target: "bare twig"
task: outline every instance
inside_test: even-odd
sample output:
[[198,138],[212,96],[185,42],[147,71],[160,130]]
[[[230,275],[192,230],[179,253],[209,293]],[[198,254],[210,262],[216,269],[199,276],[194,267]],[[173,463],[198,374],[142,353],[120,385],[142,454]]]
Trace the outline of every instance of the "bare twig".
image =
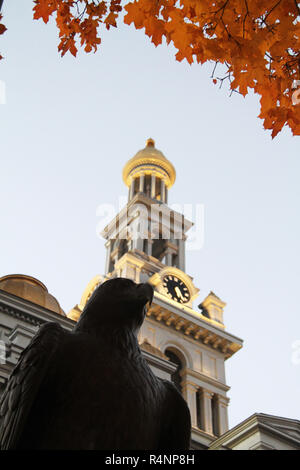
[[213,69],[212,74],[210,78],[213,78],[214,76],[215,71],[218,64],[218,61],[216,61]]
[[245,24],[247,16],[249,16],[249,11],[248,7],[247,0],[244,0],[244,1],[246,8],[246,15],[244,16],[243,23],[243,38],[244,40],[245,30]]
[[278,1],[270,10],[264,18],[264,22],[266,22],[267,17],[272,13],[272,10],[273,12],[275,8],[280,4],[282,0],[278,0]]

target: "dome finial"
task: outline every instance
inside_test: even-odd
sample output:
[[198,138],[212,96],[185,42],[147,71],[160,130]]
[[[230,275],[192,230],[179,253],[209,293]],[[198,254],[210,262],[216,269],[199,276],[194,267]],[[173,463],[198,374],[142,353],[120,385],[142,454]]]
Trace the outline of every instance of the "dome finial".
[[155,147],[155,142],[152,138],[148,138],[146,142],[146,146],[149,147]]
[[123,180],[129,188],[133,180],[143,175],[146,177],[155,173],[155,174],[158,179],[164,179],[167,190],[174,184],[176,176],[175,168],[169,160],[165,157],[161,151],[156,148],[154,139],[148,138],[146,141],[146,146],[135,154],[136,155],[127,162],[123,169]]

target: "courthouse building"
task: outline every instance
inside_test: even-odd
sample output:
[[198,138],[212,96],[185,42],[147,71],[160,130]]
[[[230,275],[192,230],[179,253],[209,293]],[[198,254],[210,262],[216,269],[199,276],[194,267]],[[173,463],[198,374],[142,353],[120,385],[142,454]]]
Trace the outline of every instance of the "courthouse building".
[[225,364],[242,346],[242,340],[225,329],[223,317],[226,303],[212,291],[199,305],[197,301],[199,289],[186,269],[185,256],[187,233],[193,223],[168,206],[168,192],[175,182],[176,172],[171,162],[156,148],[153,139],[148,139],[145,147],[126,163],[123,170],[123,179],[128,188],[128,203],[110,222],[102,232],[106,248],[106,260],[103,272],[89,281],[78,302],[70,312],[64,312],[57,299],[50,294],[42,282],[28,275],[7,275],[0,278],[0,338],[2,349],[0,360],[0,394],[3,389],[12,368],[16,363],[22,350],[29,342],[41,324],[48,321],[56,321],[69,331],[73,328],[91,294],[99,284],[113,277],[126,277],[138,282],[149,282],[154,288],[154,299],[139,334],[139,343],[143,354],[156,375],[173,381],[187,401],[190,410],[192,423],[192,449],[300,449],[300,421],[256,413],[229,431],[228,423],[229,387],[225,378]]

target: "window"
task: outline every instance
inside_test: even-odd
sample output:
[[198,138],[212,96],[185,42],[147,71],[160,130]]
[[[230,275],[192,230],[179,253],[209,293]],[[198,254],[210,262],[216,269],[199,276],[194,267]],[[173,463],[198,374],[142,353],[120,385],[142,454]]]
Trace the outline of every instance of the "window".
[[162,200],[161,189],[161,178],[160,180],[157,176],[156,178],[155,185],[155,198],[158,200]]
[[[162,238],[154,239],[154,240],[152,248],[152,256],[156,258],[161,261],[165,255],[166,245],[166,240],[162,239]],[[159,237],[161,237],[161,234],[159,234]]]
[[174,253],[176,254],[172,254],[172,266],[178,267],[178,253]]
[[202,393],[202,389],[198,389],[196,393],[196,403],[197,423],[197,427],[202,430],[205,430],[204,423],[203,403]]
[[215,436],[219,436],[220,435],[219,422],[218,403],[218,397],[217,395],[213,395],[211,402],[212,410],[212,421],[213,433]]
[[144,193],[149,197],[151,197],[151,175],[146,175],[145,178],[144,188]]
[[121,239],[119,243],[118,252],[118,259],[120,259],[128,250],[127,244],[127,240],[125,239]]
[[135,177],[134,184],[133,196],[139,192],[139,189],[140,179],[138,176],[136,179]]
[[168,349],[165,351],[165,355],[169,358],[171,362],[177,365],[177,369],[175,370],[171,376],[171,379],[174,384],[180,392],[181,394],[182,392],[182,379],[180,373],[182,369],[182,363],[177,354],[176,354],[172,351]]

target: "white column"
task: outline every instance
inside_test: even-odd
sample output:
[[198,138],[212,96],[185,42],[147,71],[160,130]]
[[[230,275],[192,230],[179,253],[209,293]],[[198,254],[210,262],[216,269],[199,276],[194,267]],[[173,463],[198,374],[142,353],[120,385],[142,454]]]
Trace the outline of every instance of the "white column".
[[141,251],[143,251],[143,240],[140,236],[136,241],[136,243],[135,248]]
[[133,196],[134,186],[134,180],[132,180],[129,191],[129,200],[131,200]]
[[144,174],[141,174],[140,179],[139,190],[140,192],[144,192]]
[[135,270],[135,277],[134,282],[139,283],[140,283],[140,279],[141,269],[140,267],[136,267]]
[[165,202],[165,183],[163,179],[161,179],[161,201],[164,202]]
[[106,244],[107,253],[106,254],[106,258],[105,273],[106,275],[109,271],[110,260],[111,254],[111,240],[107,240],[109,241]]
[[172,250],[171,252],[170,248],[168,248],[165,255],[166,257],[166,265],[168,266],[172,266]]
[[132,250],[133,248],[133,244],[131,239],[130,237],[127,241],[128,251]]
[[150,256],[152,256],[152,250],[153,240],[149,237],[148,236],[147,243],[147,254]]
[[228,407],[229,399],[226,397],[219,395],[218,394],[217,401],[218,415],[218,419],[219,429],[220,435],[224,434],[228,429],[229,428],[228,423]]
[[196,398],[197,388],[196,384],[195,384],[191,382],[184,382],[183,385],[183,395],[188,405],[190,411],[191,419],[191,423],[192,427],[197,428],[197,409]]
[[151,198],[155,198],[155,192],[156,182],[156,178],[154,174],[152,174],[151,177]]
[[141,225],[141,219],[135,219],[132,223],[131,225],[132,229],[132,249],[136,249],[141,250],[143,249],[143,240],[141,237],[141,228],[140,223]]
[[210,434],[213,434],[212,421],[212,407],[211,402],[213,394],[213,393],[203,389],[202,391],[201,402],[201,412],[203,417],[204,431]]
[[[185,244],[183,239],[178,239],[178,267],[183,271],[185,271]],[[182,235],[183,237],[183,234]]]

